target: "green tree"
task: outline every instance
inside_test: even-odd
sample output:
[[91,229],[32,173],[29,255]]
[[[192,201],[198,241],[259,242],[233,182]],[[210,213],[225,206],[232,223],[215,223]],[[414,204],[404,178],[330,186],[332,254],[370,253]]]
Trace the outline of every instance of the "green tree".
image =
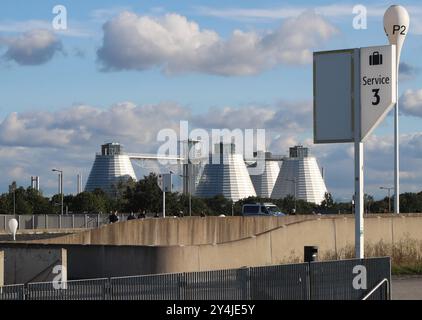
[[330,209],[334,207],[334,202],[331,193],[326,192],[324,195],[324,199],[321,203],[321,208],[328,209]]
[[230,216],[232,213],[232,209],[233,201],[229,200],[222,195],[217,195],[212,198],[205,199],[205,203],[206,203],[209,209],[208,214],[211,215],[220,215],[225,214],[223,215]]
[[[127,212],[131,211],[135,212],[144,211],[154,213],[162,212],[162,192],[158,185],[157,180],[157,175],[153,173],[149,174],[151,175],[145,176],[143,180],[138,181],[135,185],[127,185],[125,190],[123,194],[124,203],[123,207]],[[167,200],[166,203],[167,206]]]

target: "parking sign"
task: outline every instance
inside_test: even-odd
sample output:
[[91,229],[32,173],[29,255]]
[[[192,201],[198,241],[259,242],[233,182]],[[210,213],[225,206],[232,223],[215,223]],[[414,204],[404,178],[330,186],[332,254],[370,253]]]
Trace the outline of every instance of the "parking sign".
[[361,140],[364,140],[377,126],[386,116],[396,102],[396,50],[394,45],[389,45],[385,46],[381,46],[361,48],[360,52],[361,78]]

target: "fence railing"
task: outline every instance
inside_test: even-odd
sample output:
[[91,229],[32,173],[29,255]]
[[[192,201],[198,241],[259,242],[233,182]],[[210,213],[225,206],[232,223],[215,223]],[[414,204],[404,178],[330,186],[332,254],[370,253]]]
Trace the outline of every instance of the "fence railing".
[[[109,214],[79,214],[49,215],[41,214],[39,215],[0,215],[0,231],[8,231],[8,224],[9,220],[14,218],[18,220],[18,229],[21,230],[54,229],[88,229],[97,228],[107,224],[109,224]],[[129,214],[119,214],[119,221],[126,221]]]
[[57,282],[33,283],[22,285],[0,287],[0,300],[156,300],[340,300],[360,300],[367,296],[384,278],[390,280],[371,294],[370,299],[385,300],[390,299],[391,266],[389,257],[384,258],[375,258],[306,263],[212,271],[138,276]]

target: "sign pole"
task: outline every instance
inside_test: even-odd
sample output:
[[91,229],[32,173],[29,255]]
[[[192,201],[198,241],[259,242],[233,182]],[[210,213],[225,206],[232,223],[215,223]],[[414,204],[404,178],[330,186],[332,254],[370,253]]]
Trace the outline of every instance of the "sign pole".
[[405,39],[409,29],[410,20],[409,15],[406,9],[399,5],[392,5],[385,12],[383,21],[384,23],[384,30],[388,38],[390,44],[396,45],[396,65],[397,63],[396,75],[397,79],[396,86],[396,95],[397,99],[395,107],[394,120],[394,186],[395,192],[394,197],[394,211],[396,214],[400,214],[399,187],[399,120],[398,85],[399,67],[401,52]]
[[166,216],[166,199],[165,201],[166,193],[164,188],[163,193],[163,218],[167,217]]
[[361,88],[361,63],[360,49],[355,49],[354,52],[354,104],[353,103],[354,111],[354,140],[355,166],[354,170],[355,176],[355,251],[355,258],[364,259],[364,219],[363,215],[364,211],[364,147],[361,134],[362,128],[361,111],[362,113]]
[[[378,46],[314,53],[314,143],[354,142],[354,163],[355,243],[355,256],[359,259],[364,259],[364,142],[371,133],[383,120],[396,103],[396,63],[395,44],[385,46]],[[324,122],[328,118],[330,123]],[[335,84],[331,79],[336,79]]]
[[364,258],[364,219],[363,215],[364,211],[364,197],[363,193],[364,184],[363,177],[364,173],[363,164],[363,143],[358,140],[355,143],[355,257],[362,259]]
[[395,152],[394,159],[394,186],[395,190],[394,209],[394,213],[399,214],[400,212],[400,203],[399,199],[400,195],[399,184],[400,184],[399,179],[400,166],[399,165],[399,105],[398,86],[399,64],[398,60],[397,62],[396,93],[397,101],[395,105],[394,118],[394,154]]

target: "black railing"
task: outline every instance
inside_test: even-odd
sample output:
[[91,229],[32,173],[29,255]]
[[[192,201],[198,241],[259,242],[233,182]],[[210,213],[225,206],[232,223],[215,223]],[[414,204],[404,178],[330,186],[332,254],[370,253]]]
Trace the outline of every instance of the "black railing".
[[[0,287],[0,300],[180,300],[360,300],[364,298],[370,293],[369,299],[385,300],[390,299],[391,268],[390,257],[384,258],[375,258],[306,263],[212,271],[110,278],[57,282],[33,283],[22,285]],[[383,285],[377,286],[384,280]]]

